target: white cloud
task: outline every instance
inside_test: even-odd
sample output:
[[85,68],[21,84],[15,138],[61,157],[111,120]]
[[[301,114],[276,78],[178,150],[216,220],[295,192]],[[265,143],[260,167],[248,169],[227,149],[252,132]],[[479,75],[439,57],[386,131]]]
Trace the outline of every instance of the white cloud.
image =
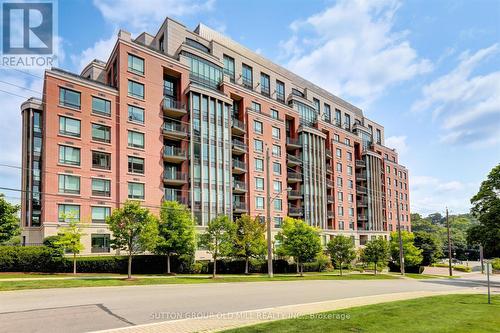
[[500,143],[500,71],[474,75],[474,71],[487,59],[499,53],[500,49],[498,43],[486,48],[482,49],[472,54],[468,51],[460,55],[458,65],[451,71],[437,78],[422,88],[422,98],[412,105],[412,112],[430,112],[434,120],[440,121],[442,130],[441,141],[445,143],[474,146],[482,146]]
[[385,146],[396,149],[396,151],[400,154],[405,154],[408,150],[408,146],[406,142],[407,136],[390,136],[392,137],[387,137],[385,140]]
[[419,58],[407,39],[408,31],[394,31],[393,26],[394,16],[399,6],[398,1],[386,0],[377,1],[349,0],[342,0],[333,6],[304,20],[293,22],[290,27],[294,34],[289,39],[280,43],[283,58],[288,68],[329,90],[344,97],[354,98],[358,103],[365,105],[382,95],[388,87],[432,70],[432,66],[429,60]]
[[94,4],[98,9],[107,21],[120,26],[125,25],[130,29],[137,31],[147,31],[155,34],[157,27],[167,16],[176,17],[193,14],[202,11],[212,10],[215,0],[199,0],[195,1],[181,0],[150,0],[146,1],[130,0],[94,0]]
[[109,59],[108,58],[112,51],[117,39],[117,32],[114,32],[110,37],[106,39],[102,39],[98,41],[91,47],[84,50],[78,55],[72,55],[71,58],[72,61],[76,67],[78,72],[79,72],[94,59],[101,60],[105,62]]

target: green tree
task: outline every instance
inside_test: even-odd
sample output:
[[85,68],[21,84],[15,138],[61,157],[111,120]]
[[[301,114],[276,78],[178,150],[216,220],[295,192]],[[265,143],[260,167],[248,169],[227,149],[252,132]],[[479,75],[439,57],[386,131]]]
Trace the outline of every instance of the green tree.
[[433,233],[422,231],[414,232],[415,237],[414,242],[416,247],[422,250],[422,265],[427,266],[437,262],[441,258],[443,257],[443,243],[440,237]]
[[346,263],[350,262],[356,258],[355,246],[351,238],[343,235],[336,236],[327,243],[327,249],[333,262],[336,266],[340,268],[340,275],[343,276],[342,266]]
[[[414,245],[414,239],[415,237],[413,233],[406,231],[402,231],[401,236],[403,248],[404,258],[404,262],[405,268],[419,265],[422,261],[422,250],[418,248]],[[390,239],[390,245],[391,255],[394,262],[399,266],[399,241],[398,232],[391,232]]]
[[370,240],[366,243],[365,247],[361,252],[361,257],[364,262],[370,263],[374,263],[375,275],[377,274],[378,264],[382,262],[385,266],[389,259],[390,254],[390,250],[388,242],[382,238],[378,238]]
[[470,243],[483,246],[486,257],[500,257],[500,163],[489,172],[486,180],[483,181],[477,194],[471,198],[472,207],[471,212],[478,220],[478,224],[470,228],[467,233],[467,237]]
[[150,213],[149,209],[141,207],[139,202],[133,201],[126,201],[123,207],[115,209],[106,221],[114,238],[110,241],[112,249],[117,249],[127,251],[128,255],[128,279],[132,279],[132,257],[135,253],[154,250],[156,244],[158,240],[158,219]]
[[81,226],[80,222],[74,219],[69,219],[68,226],[61,227],[58,233],[59,238],[54,243],[54,245],[59,246],[65,251],[73,254],[73,274],[76,274],[77,270],[77,264],[76,257],[84,248],[80,238],[84,235],[82,226]]
[[303,276],[304,263],[314,261],[317,255],[321,250],[321,243],[318,229],[306,224],[303,220],[286,217],[283,223],[282,230],[277,234],[276,238],[279,242],[279,246],[283,248],[278,252],[284,253],[295,258],[300,270],[300,276]]
[[171,256],[175,255],[186,260],[193,258],[195,251],[195,231],[194,222],[192,218],[190,210],[185,206],[175,201],[164,201],[161,205],[159,227],[159,239],[155,249],[155,253],[167,256],[167,274],[171,273],[170,262]]
[[253,218],[245,214],[236,220],[236,226],[234,256],[246,259],[245,260],[245,274],[249,273],[249,259],[263,256],[266,252],[266,242],[264,234],[265,232],[265,224],[261,223],[259,218]]
[[0,244],[8,241],[20,234],[20,223],[17,214],[21,206],[11,204],[5,199],[4,195],[0,193]]
[[205,248],[212,256],[214,262],[213,269],[213,278],[216,278],[216,265],[219,258],[231,255],[234,251],[234,245],[236,226],[226,215],[220,215],[209,222],[205,233],[200,235],[200,245]]

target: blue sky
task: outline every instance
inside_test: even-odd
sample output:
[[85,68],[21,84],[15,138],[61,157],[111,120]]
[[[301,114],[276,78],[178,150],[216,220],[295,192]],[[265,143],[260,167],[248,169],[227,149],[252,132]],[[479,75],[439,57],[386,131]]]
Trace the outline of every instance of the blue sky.
[[[167,0],[102,0],[98,1],[68,0],[58,3],[59,67],[77,72],[92,58],[106,58],[114,43],[118,29],[122,28],[135,34],[145,31],[155,34],[165,16],[174,17],[192,29],[200,22],[220,31],[249,48],[294,71],[363,109],[366,115],[385,126],[386,144],[400,151],[400,162],[410,169],[411,211],[425,214],[444,210],[447,205],[453,213],[468,212],[469,200],[492,167],[500,162],[500,2],[493,0],[396,1],[392,0],[368,1],[288,1],[284,0],[264,1],[209,0],[205,1]],[[2,145],[1,164],[20,165],[20,118],[19,107],[22,99],[13,95],[30,96],[41,90],[42,82],[37,77],[10,70],[0,70],[0,81],[0,98],[5,119],[0,124],[0,141]],[[0,186],[20,188],[19,169],[0,167]],[[19,193],[4,192],[14,202]],[[41,76],[40,71],[31,74]]]

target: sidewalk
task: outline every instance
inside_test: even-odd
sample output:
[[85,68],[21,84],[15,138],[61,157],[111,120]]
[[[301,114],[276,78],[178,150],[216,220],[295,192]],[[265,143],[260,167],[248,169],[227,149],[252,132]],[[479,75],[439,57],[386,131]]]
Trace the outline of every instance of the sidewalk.
[[[213,332],[278,320],[294,318],[300,316],[314,314],[329,311],[339,310],[359,306],[431,296],[457,293],[476,293],[483,292],[476,288],[468,288],[468,289],[456,291],[428,292],[423,291],[398,293],[351,298],[320,302],[303,304],[299,304],[254,310],[230,313],[208,314],[194,314],[186,313],[185,316],[190,316],[193,318],[181,319],[127,327],[107,330],[96,331],[100,333],[170,333]],[[171,315],[182,315],[178,314],[164,313],[166,319]]]

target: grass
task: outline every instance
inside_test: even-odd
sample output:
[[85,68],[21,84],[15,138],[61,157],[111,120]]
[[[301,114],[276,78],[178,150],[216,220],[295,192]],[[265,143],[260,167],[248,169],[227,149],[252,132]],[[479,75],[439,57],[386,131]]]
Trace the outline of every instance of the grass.
[[243,282],[282,281],[326,280],[357,280],[390,279],[397,279],[397,277],[383,274],[376,275],[366,274],[356,274],[340,276],[339,275],[317,274],[310,274],[303,277],[299,277],[295,275],[277,275],[272,279],[266,276],[261,275],[257,276],[234,276],[236,275],[226,276],[220,275],[215,280],[206,275],[192,276],[183,276],[161,277],[151,276],[147,277],[143,276],[137,276],[132,280],[109,277],[95,277],[83,276],[77,279],[53,280],[55,279],[16,281],[0,281],[0,291],[34,289],[59,288],[88,287],[115,286],[146,285],[179,284],[218,283]]
[[[419,280],[422,279],[446,279],[459,278],[459,276],[453,276],[451,277],[447,276],[435,275],[425,274],[409,273],[405,273],[405,277],[407,277]],[[393,273],[393,275],[398,276],[402,276],[399,274]]]
[[300,317],[295,319],[284,320],[224,331],[224,333],[264,333],[268,332],[277,333],[328,332],[364,332],[391,333],[396,332],[401,333],[412,332],[439,333],[498,332],[500,325],[500,296],[492,296],[492,304],[487,304],[487,296],[474,294],[472,295],[451,295],[437,296],[358,307],[323,313],[321,317],[317,315]]

